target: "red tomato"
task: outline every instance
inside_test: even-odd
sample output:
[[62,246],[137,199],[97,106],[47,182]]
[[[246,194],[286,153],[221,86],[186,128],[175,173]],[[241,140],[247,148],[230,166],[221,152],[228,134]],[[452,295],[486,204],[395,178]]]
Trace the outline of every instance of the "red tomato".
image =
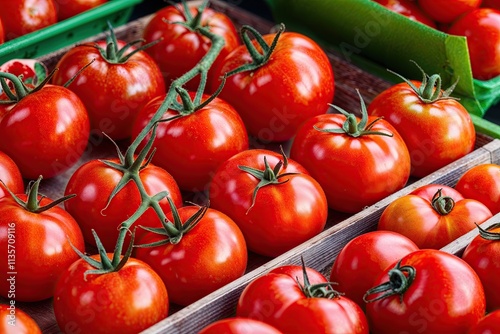
[[488,80],[500,75],[500,50],[498,46],[500,43],[500,10],[485,8],[480,8],[469,12],[459,19],[449,28],[448,33],[454,35],[465,36],[467,39],[467,43],[470,59],[473,78],[481,80]]
[[468,263],[473,268],[480,278],[484,288],[486,296],[487,311],[500,310],[500,292],[498,288],[498,278],[500,274],[500,225],[496,224],[486,231],[481,231],[480,235],[476,236],[466,248],[461,258]]
[[[88,244],[97,245],[91,230],[95,230],[106,250],[110,251],[114,249],[119,233],[118,229],[121,223],[131,216],[139,207],[141,203],[141,197],[136,185],[132,180],[118,192],[108,205],[108,198],[124,174],[98,160],[91,160],[81,166],[73,173],[68,182],[64,194],[76,194],[75,198],[65,202],[65,208],[75,219],[81,227],[85,240]],[[148,195],[152,196],[166,190],[176,206],[182,206],[182,197],[179,189],[175,181],[169,173],[153,164],[149,164],[138,173]],[[134,224],[136,226],[160,227],[161,224],[156,213],[152,208],[148,208]],[[167,198],[160,200],[160,205],[165,213],[171,211]],[[136,231],[137,239],[145,232],[139,227]],[[118,163],[119,159],[108,159],[113,162]]]
[[1,18],[0,16],[0,44],[4,43],[5,41],[5,35],[3,25]]
[[41,330],[37,323],[25,312],[16,305],[14,300],[8,304],[0,304],[0,333],[5,334],[42,334]]
[[500,0],[483,0],[480,7],[487,8],[491,8],[500,10]]
[[[291,157],[303,165],[321,185],[327,195],[329,207],[338,211],[350,213],[358,212],[367,206],[371,205],[404,187],[409,178],[410,170],[410,158],[404,142],[397,132],[389,123],[382,119],[376,120],[375,116],[361,121],[351,113],[349,117],[339,114],[326,114],[311,118],[299,129],[291,147]],[[371,125],[370,132],[364,133],[365,129],[362,123],[367,121]],[[393,135],[372,134],[371,131]],[[345,126],[350,129],[344,132]]]
[[369,321],[371,334],[412,333],[465,333],[485,315],[485,294],[479,278],[469,265],[456,256],[437,250],[426,249],[413,252],[402,258],[394,268],[388,268],[375,280],[374,287],[391,282],[385,289],[379,292],[369,291],[366,296],[367,301],[366,312]]
[[360,307],[354,301],[342,296],[330,298],[312,298],[300,299],[294,302],[284,310],[277,320],[278,326],[277,328],[285,333],[336,333],[365,334],[369,333],[368,323],[365,315]]
[[[370,104],[368,108],[369,115],[383,118],[394,126],[403,139],[410,153],[412,168],[411,174],[419,178],[427,175],[473,151],[476,137],[474,126],[468,112],[458,101],[448,98],[420,97],[424,93],[418,94],[408,83],[404,82],[392,86],[379,94]],[[422,89],[420,81],[411,81],[417,89]],[[426,102],[421,99],[425,98]]]
[[[285,165],[282,155],[268,150],[260,149],[252,149],[236,154],[221,165],[213,177],[209,187],[209,196],[211,207],[225,213],[235,221],[243,232],[249,249],[259,254],[267,256],[277,256],[309,239],[322,231],[326,223],[328,212],[326,197],[319,183],[315,181],[301,165],[290,159]],[[242,169],[246,167],[255,169],[255,175]],[[282,169],[277,165],[283,163]]]
[[282,332],[271,326],[263,322],[257,320],[239,317],[234,317],[220,320],[213,323],[203,328],[198,334],[257,334],[255,333],[264,334],[281,334]]
[[5,186],[12,192],[15,194],[19,194],[24,192],[24,182],[22,178],[21,173],[19,169],[13,160],[7,155],[0,150],[0,180],[4,183],[0,183],[0,198],[8,195],[8,192]]
[[[147,263],[159,274],[168,290],[170,302],[184,306],[188,305],[242,276],[245,272],[247,263],[247,250],[244,238],[237,225],[226,215],[209,207],[196,225],[182,236],[179,242],[168,242],[165,236],[149,232],[135,243],[142,245],[160,241],[166,241],[164,245],[152,247],[136,248],[136,257]],[[196,213],[200,208],[196,206],[186,206],[178,209],[180,220],[184,223]],[[166,217],[172,222],[174,221],[171,211]]]
[[409,194],[396,199],[385,208],[379,220],[378,225],[378,230],[388,230],[400,233],[411,239],[415,244],[421,248],[439,249],[459,237],[475,228],[475,223],[480,224],[493,216],[490,211],[484,204],[472,199],[465,199],[454,189],[435,184],[430,184],[422,187]]
[[[314,116],[326,113],[334,95],[334,76],[331,64],[326,54],[316,42],[304,35],[292,32],[284,32],[280,36],[269,60],[255,70],[241,72],[228,77],[222,90],[220,97],[230,103],[240,114],[250,134],[264,142],[281,142],[291,139],[295,134],[299,126],[306,120]],[[216,69],[217,75],[211,84],[212,91],[220,84],[219,77],[230,71],[253,61],[246,47],[242,45],[232,51]],[[277,37],[275,33],[262,36],[264,40],[268,45]],[[262,53],[262,48],[254,41],[254,46]]]
[[344,296],[354,301],[364,310],[365,304],[363,300],[363,296],[368,289],[372,287],[375,279],[381,273],[388,267],[396,262],[404,256],[419,249],[415,243],[401,234],[389,231],[374,231],[359,235],[347,243],[341,250],[334,261],[330,276],[330,282],[336,282],[335,289],[344,294]]
[[[4,72],[11,73],[17,76],[22,75],[22,81],[26,84],[31,85],[35,85],[43,81],[48,75],[48,70],[44,63],[34,59],[12,59],[0,65],[0,72]],[[12,82],[8,81],[9,87],[14,88]],[[2,98],[6,97],[2,94]],[[0,113],[0,118],[2,117]]]
[[[276,327],[278,326],[278,318],[288,306],[297,300],[308,298],[297,281],[298,278],[300,284],[304,285],[303,270],[302,266],[289,265],[276,268],[268,273],[255,279],[245,287],[239,298],[236,311],[236,316],[262,321]],[[306,267],[308,279],[311,284],[319,284],[327,282],[326,278],[320,273],[312,268]]]
[[[174,178],[181,189],[191,191],[205,191],[211,178],[220,164],[234,155],[249,148],[248,135],[240,117],[233,107],[221,99],[216,98],[206,106],[188,115],[166,122],[162,122],[158,124],[154,145],[156,149],[153,162],[168,171]],[[161,105],[166,96],[160,96],[151,100],[139,113],[134,123],[132,137],[136,137],[148,123]],[[170,109],[163,115],[163,119],[178,116],[178,112]],[[190,93],[190,97],[194,100],[194,93]],[[202,99],[206,100],[209,95],[204,95]],[[149,139],[150,135],[145,138],[144,143]]]
[[127,44],[123,41],[115,41],[116,50],[107,54],[101,52],[97,46],[106,49],[106,41],[99,41],[96,45],[86,44],[76,46],[68,51],[59,61],[56,65],[59,69],[52,78],[52,82],[59,85],[63,85],[74,76],[76,72],[95,59],[93,63],[82,72],[78,76],[69,88],[81,98],[88,110],[92,129],[100,135],[102,131],[115,140],[129,138],[131,134],[133,121],[140,110],[150,99],[165,93],[165,86],[159,68],[151,57],[143,51],[138,51],[126,59],[136,48],[130,48],[123,56],[117,57],[113,55]]
[[0,11],[0,15],[5,31],[6,40],[10,40],[43,28],[56,23],[57,19],[56,8],[53,0],[10,0],[8,1],[2,1],[2,10]]
[[477,200],[487,206],[494,215],[500,212],[500,165],[494,164],[481,164],[471,168],[462,175],[455,186],[456,190],[461,193],[464,197]]
[[57,9],[57,13],[58,21],[61,21],[72,17],[83,12],[94,8],[103,4],[109,0],[54,0]]
[[[84,252],[84,242],[82,234],[75,220],[58,205],[37,213],[37,209],[54,202],[46,197],[34,197],[23,207],[10,196],[0,198],[0,257],[5,260],[0,263],[2,275],[0,282],[0,295],[18,301],[38,301],[52,297],[57,280],[62,274],[78,257],[71,244],[79,250]],[[18,195],[22,201],[27,201],[27,195]]]
[[[65,271],[57,284],[53,302],[55,316],[60,329],[67,334],[78,331],[84,333],[137,333],[148,328],[167,317],[169,308],[169,303],[167,291],[159,276],[144,262],[130,257],[125,265],[118,271],[105,274],[85,274],[86,271],[95,269],[82,259],[77,260]],[[93,260],[99,260],[99,256],[93,255]],[[110,259],[112,254],[107,254]]]
[[[167,86],[174,80],[194,68],[205,55],[212,45],[210,39],[195,31],[197,25],[208,28],[210,32],[221,37],[225,44],[214,62],[221,62],[225,56],[240,44],[238,33],[231,19],[224,13],[215,11],[209,8],[204,9],[201,17],[201,21],[197,23],[196,16],[199,9],[193,5],[189,5],[189,11],[190,15],[186,15],[184,8],[180,5],[172,5],[159,9],[143,30],[143,37],[147,43],[162,39],[159,43],[145,50],[159,65]],[[185,89],[196,91],[200,83],[199,75],[184,84]],[[186,22],[192,29],[186,27],[174,22]],[[209,70],[209,78],[215,75],[214,70]]]
[[42,88],[25,96],[17,103],[6,105],[0,105],[0,115],[5,114],[0,120],[0,149],[12,158],[19,168],[24,178],[31,179],[37,179],[41,174],[46,179],[60,174],[75,164],[85,151],[89,137],[89,121],[87,112],[84,105],[77,95],[68,89],[60,86],[47,85]]
[[436,29],[436,23],[425,14],[419,6],[411,0],[374,0],[390,10],[405,16],[411,20],[419,22],[429,26]]
[[498,310],[488,314],[484,317],[474,326],[470,330],[467,334],[487,334],[500,333],[500,310]]
[[451,23],[464,14],[479,7],[482,0],[418,0],[418,4],[425,13],[431,18],[435,21],[442,23]]

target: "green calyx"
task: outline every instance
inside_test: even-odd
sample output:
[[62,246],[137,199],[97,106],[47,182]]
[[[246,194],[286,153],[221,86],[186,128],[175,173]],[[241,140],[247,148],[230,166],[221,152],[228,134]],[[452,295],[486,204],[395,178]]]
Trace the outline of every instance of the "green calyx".
[[481,228],[476,222],[476,225],[478,228],[480,236],[484,239],[492,241],[500,241],[500,233],[498,232],[491,232],[490,230],[500,227],[500,223],[496,223],[490,226],[486,229]]
[[[4,100],[0,100],[0,104],[13,104],[17,103],[29,94],[34,93],[40,90],[47,84],[48,84],[57,69],[56,68],[45,77],[43,81],[33,88],[29,88],[23,81],[21,76],[16,76],[13,74],[5,72],[0,72],[0,83],[3,92],[4,92],[8,99]],[[9,80],[13,86],[13,90],[9,85],[6,80]]]
[[434,195],[431,201],[431,204],[435,211],[444,216],[445,215],[449,214],[453,209],[455,205],[455,202],[451,197],[442,195],[442,189],[440,188]]
[[423,76],[420,86],[418,87],[410,80],[395,72],[388,70],[391,73],[397,76],[409,85],[423,103],[433,103],[440,100],[450,99],[459,100],[457,98],[450,96],[455,88],[458,82],[458,80],[454,83],[447,89],[443,92],[441,88],[442,80],[439,74],[434,74],[431,76],[427,75],[424,71],[416,62],[412,60],[412,61],[418,68],[421,72]]
[[[383,299],[395,295],[399,295],[401,303],[402,301],[403,295],[408,289],[411,285],[415,278],[417,273],[415,268],[409,265],[401,266],[401,260],[399,260],[395,267],[388,271],[389,281],[377,286],[370,289],[364,294],[363,299],[366,303],[368,303]],[[372,295],[377,293],[383,293],[375,298],[368,298]]]
[[180,14],[184,16],[184,21],[175,22],[169,21],[165,21],[165,23],[174,24],[178,24],[183,26],[191,31],[196,31],[205,27],[202,24],[202,16],[204,11],[208,4],[209,0],[204,0],[197,9],[197,12],[195,16],[192,15],[188,4],[185,0],[181,1],[182,9],[178,3],[171,3],[171,5],[176,7]]
[[306,297],[307,298],[322,298],[331,299],[338,298],[343,295],[343,294],[333,289],[333,285],[338,283],[328,282],[315,284],[311,284],[308,277],[306,268],[305,263],[302,256],[301,258],[303,274],[303,280],[304,284],[301,284],[298,278],[296,278],[296,281],[301,290]]
[[358,122],[357,118],[354,114],[350,113],[339,107],[335,105],[329,104],[347,118],[346,119],[341,128],[327,129],[321,129],[315,126],[313,127],[318,131],[328,133],[342,134],[346,134],[350,136],[355,138],[366,135],[380,135],[392,137],[394,135],[388,132],[374,131],[372,130],[373,126],[382,118],[377,118],[368,124],[368,115],[365,103],[358,89],[356,90],[360,99],[361,113],[361,120]]

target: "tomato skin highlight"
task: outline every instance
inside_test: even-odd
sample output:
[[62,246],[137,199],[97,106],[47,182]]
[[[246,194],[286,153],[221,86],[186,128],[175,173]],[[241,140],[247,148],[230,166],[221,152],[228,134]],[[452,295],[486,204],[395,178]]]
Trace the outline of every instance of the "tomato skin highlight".
[[496,164],[482,164],[473,167],[464,173],[457,182],[455,189],[465,197],[470,199],[474,199],[486,205],[494,215],[500,212],[500,166]]
[[[186,306],[240,277],[245,273],[248,257],[245,240],[237,225],[226,215],[216,210],[209,208],[203,217],[190,231],[183,235],[179,243],[152,247],[136,248],[135,256],[150,265],[160,276],[169,292],[169,298],[171,302],[179,305]],[[177,209],[183,223],[200,208],[195,206],[185,206]],[[146,244],[166,239],[162,236],[149,232],[136,242],[136,244]],[[167,218],[173,222],[172,212],[168,212]]]
[[[83,333],[137,333],[148,328],[167,317],[169,308],[168,293],[161,279],[150,267],[140,260],[129,258],[126,264],[118,271],[100,275],[88,274],[85,278],[84,273],[88,270],[95,269],[82,259],[76,260],[65,272],[57,283],[53,304],[55,316],[60,329],[66,332],[79,330]],[[99,256],[93,254],[92,259],[99,260]],[[110,259],[112,254],[107,254]]]
[[20,308],[16,305],[8,304],[0,304],[0,333],[5,334],[43,334],[40,328],[33,318]]

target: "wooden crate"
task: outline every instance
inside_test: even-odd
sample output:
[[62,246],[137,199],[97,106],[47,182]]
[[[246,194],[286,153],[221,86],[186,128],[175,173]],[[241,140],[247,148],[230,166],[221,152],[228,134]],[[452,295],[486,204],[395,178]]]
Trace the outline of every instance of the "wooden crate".
[[[307,265],[327,275],[336,256],[342,247],[355,236],[375,229],[379,218],[384,208],[396,198],[408,193],[420,186],[431,183],[436,183],[454,186],[459,177],[467,170],[473,166],[485,163],[500,163],[500,141],[478,133],[475,150],[465,157],[422,179],[411,179],[407,187],[354,215],[350,215],[331,212],[326,228],[322,233],[280,256],[273,259],[251,254],[247,270],[245,275],[202,299],[184,308],[174,308],[169,316],[143,333],[196,333],[203,327],[216,320],[234,315],[237,301],[241,292],[250,281],[276,267],[287,264],[300,264],[300,257],[303,257]],[[351,112],[359,110],[359,99],[355,87],[359,89],[367,104],[378,94],[391,84],[346,62],[331,52],[327,53],[334,69],[336,86],[334,103]],[[75,166],[61,175],[52,179],[42,181],[41,191],[53,199],[63,194],[67,181],[76,168],[90,159],[109,157],[115,150],[109,142],[99,140],[91,144],[82,158]],[[274,24],[236,7],[216,0],[211,0],[211,7],[230,16],[238,26],[245,24],[251,25],[262,33],[274,31]],[[17,306],[33,316],[45,333],[60,333],[53,313],[51,300],[34,303],[17,303]],[[116,29],[117,38],[128,41],[134,40],[141,37],[143,29],[152,16],[147,16]],[[40,58],[49,68],[53,68],[59,59],[69,48],[65,48]],[[89,40],[97,40],[105,38],[103,33]]]

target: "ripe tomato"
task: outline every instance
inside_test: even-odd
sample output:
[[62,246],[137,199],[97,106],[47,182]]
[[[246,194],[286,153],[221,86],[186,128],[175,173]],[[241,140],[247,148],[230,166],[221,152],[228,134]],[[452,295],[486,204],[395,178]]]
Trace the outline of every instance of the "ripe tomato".
[[474,326],[470,330],[467,334],[485,334],[500,333],[500,310],[496,310],[488,314],[484,317]]
[[344,294],[344,296],[354,301],[364,310],[365,304],[363,300],[363,296],[368,289],[372,287],[375,279],[381,273],[388,267],[396,262],[404,256],[419,249],[415,243],[401,234],[389,231],[374,231],[362,234],[348,242],[341,250],[334,261],[330,275],[330,282],[336,282],[335,289]]
[[500,11],[500,0],[483,0],[481,3],[480,7],[487,8],[499,9]]
[[[0,65],[0,72],[5,72],[13,74],[19,77],[22,74],[22,81],[26,84],[35,86],[43,81],[48,75],[48,70],[45,64],[37,60],[33,59],[12,59]],[[13,83],[8,80],[9,87],[14,88]],[[2,98],[5,98],[6,96],[2,94]],[[0,113],[0,118],[2,118],[1,111]]]
[[39,184],[35,184],[30,191],[30,197],[24,194],[17,196],[27,204],[20,205],[12,196],[0,197],[0,256],[5,260],[0,263],[0,268],[2,275],[0,282],[0,295],[18,301],[38,301],[52,297],[57,280],[62,274],[78,257],[71,245],[84,252],[84,242],[82,234],[75,220],[58,205],[46,209],[42,208],[54,202],[46,197],[36,196],[36,190]]
[[2,21],[0,16],[0,44],[4,43],[5,41],[5,34]]
[[[197,18],[199,10],[193,5],[189,5],[189,15],[181,5],[172,5],[159,9],[143,30],[143,37],[147,43],[162,39],[159,43],[145,50],[156,61],[160,68],[167,86],[174,80],[194,68],[205,55],[212,45],[211,40],[194,29],[199,26],[208,28],[210,32],[221,37],[224,41],[224,45],[215,62],[221,62],[225,56],[240,44],[238,33],[231,19],[224,13],[215,11],[209,8],[205,8],[202,13],[201,18]],[[185,89],[196,91],[200,83],[200,78],[197,76],[184,85]],[[214,70],[209,70],[209,78],[215,75]],[[185,22],[189,27],[175,22]]]
[[481,164],[471,168],[462,175],[455,186],[456,190],[461,193],[464,197],[477,200],[487,206],[494,215],[500,212],[500,165],[494,164]]
[[[125,265],[117,271],[105,274],[85,274],[86,271],[95,269],[82,259],[75,261],[63,274],[57,283],[53,301],[54,313],[60,329],[66,333],[80,332],[85,333],[137,333],[148,328],[167,317],[169,308],[169,303],[167,291],[159,276],[146,263],[130,257]],[[93,255],[93,260],[99,260],[99,256]],[[112,254],[107,254],[110,259]]]
[[399,333],[465,333],[485,315],[485,294],[478,276],[467,263],[454,255],[437,250],[426,249],[413,252],[405,256],[392,268],[388,268],[375,280],[374,287],[385,284],[385,289],[377,291],[368,291],[366,295],[366,313],[369,321],[371,333],[375,334],[382,333],[386,334]]
[[198,334],[253,334],[257,333],[262,334],[280,334],[283,333],[270,325],[263,322],[257,320],[239,317],[234,317],[217,321],[203,328]]
[[459,237],[475,228],[475,223],[480,224],[493,216],[490,211],[484,204],[472,199],[465,199],[457,191],[452,188],[436,184],[429,184],[417,189],[411,193],[396,199],[385,208],[379,220],[378,225],[378,230],[388,230],[400,233],[412,240],[419,248],[428,248],[439,249]]
[[418,0],[418,4],[423,11],[431,18],[435,21],[448,24],[454,21],[462,15],[480,6],[482,0]]
[[[302,266],[290,265],[275,268],[265,275],[256,278],[245,287],[239,298],[236,311],[236,316],[262,321],[276,327],[278,326],[278,318],[288,306],[298,299],[308,298],[298,283],[304,285],[303,270]],[[321,273],[311,268],[305,267],[310,284],[319,284],[328,282]]]
[[[476,136],[474,126],[467,110],[456,100],[443,97],[425,96],[424,91],[417,93],[416,90],[422,90],[421,81],[411,81],[415,86],[416,91],[406,82],[396,84],[377,95],[368,108],[369,115],[383,118],[394,126],[403,139],[410,153],[412,167],[411,174],[416,177],[423,177],[467,154],[473,150]],[[431,85],[428,81],[426,86]]]
[[[238,153],[223,163],[215,173],[209,186],[209,196],[211,207],[223,212],[233,219],[243,232],[249,249],[259,254],[267,256],[277,256],[309,239],[322,231],[326,223],[328,212],[328,207],[326,197],[321,187],[300,164],[292,160],[282,161],[283,156],[275,152],[262,149],[253,149]],[[253,169],[253,173],[249,172],[247,168]]]
[[29,33],[43,28],[56,23],[57,19],[56,8],[53,0],[10,0],[2,2],[2,10],[0,11],[0,15],[5,31],[6,40],[11,40]]
[[[316,42],[304,35],[292,32],[285,32],[280,35],[277,43],[269,59],[256,69],[235,74],[228,77],[222,90],[220,97],[230,103],[240,114],[250,134],[264,142],[282,142],[292,138],[301,124],[311,117],[326,113],[334,95],[334,76],[331,64],[326,54]],[[213,91],[220,83],[219,77],[241,66],[253,62],[246,45],[241,45],[230,53],[216,68],[217,75],[211,84]],[[269,34],[261,37],[269,45],[276,38],[277,34]],[[260,53],[262,48],[254,39],[253,44]]]
[[85,151],[89,137],[89,119],[84,105],[77,95],[68,89],[60,86],[47,85],[39,90],[30,93],[22,98],[17,103],[0,106],[0,110],[4,108],[4,116],[0,121],[0,149],[12,158],[19,168],[24,178],[35,179],[42,175],[46,179],[60,174],[75,164]]
[[454,35],[465,36],[467,39],[467,43],[470,59],[473,78],[481,80],[488,80],[500,75],[500,51],[498,47],[500,40],[500,10],[487,8],[480,8],[469,12],[460,18],[449,28],[448,33]]
[[[131,216],[140,207],[141,197],[135,182],[130,182],[118,192],[108,205],[108,198],[122,177],[122,172],[107,165],[99,160],[92,160],[80,166],[71,176],[65,190],[65,194],[76,194],[75,198],[65,202],[65,209],[75,218],[82,230],[86,242],[91,245],[96,245],[91,229],[95,230],[106,250],[112,251],[116,244],[119,233],[118,229],[121,223]],[[149,163],[145,168],[140,171],[139,175],[147,193],[151,196],[166,190],[176,205],[182,206],[182,197],[179,189],[175,181],[170,174],[161,168]],[[134,224],[136,226],[160,227],[161,224],[156,213],[152,208],[148,208]],[[167,199],[160,200],[160,205],[164,212],[170,212],[170,207]],[[136,230],[137,238],[143,233],[143,229],[139,228]],[[113,162],[118,163],[119,159],[108,159]]]
[[83,12],[94,8],[103,4],[109,0],[54,0],[57,9],[57,13],[58,21],[61,21],[72,17]]
[[95,44],[84,44],[73,47],[62,57],[56,65],[59,69],[52,78],[53,83],[62,85],[72,78],[76,72],[95,59],[93,63],[82,72],[78,76],[69,88],[81,98],[85,105],[89,114],[92,129],[100,135],[102,131],[114,140],[129,138],[131,134],[133,121],[140,110],[149,100],[159,95],[165,94],[165,86],[159,68],[151,57],[143,51],[138,51],[133,46],[120,56],[115,56],[126,44],[126,42],[113,40],[114,52],[102,51],[98,48],[106,49],[107,41],[100,41]]
[[374,0],[390,10],[405,16],[411,20],[419,22],[429,26],[436,29],[436,23],[425,14],[419,6],[411,0]]
[[360,307],[354,301],[342,296],[330,298],[310,298],[300,299],[294,302],[284,310],[277,320],[278,325],[277,328],[285,333],[336,333],[365,334],[369,333],[368,323],[365,315]]
[[[171,302],[179,305],[186,306],[240,277],[245,273],[247,262],[247,250],[244,238],[237,225],[226,215],[216,210],[208,208],[201,217],[199,221],[176,242],[169,242],[164,235],[149,232],[137,241],[138,246],[160,241],[165,241],[163,245],[151,247],[136,248],[136,257],[149,264],[160,276],[169,292],[169,297]],[[196,206],[186,206],[177,209],[180,220],[183,224],[201,209]],[[174,223],[174,217],[171,211],[166,217]]]
[[24,182],[18,167],[12,159],[7,155],[0,150],[0,180],[4,183],[0,183],[0,198],[8,195],[8,192],[5,186],[12,192],[15,194],[19,194],[24,192]]
[[321,185],[326,194],[330,208],[338,211],[350,213],[358,212],[404,187],[410,176],[410,158],[404,142],[395,129],[385,120],[372,117],[366,118],[366,113],[361,120],[352,114],[324,114],[312,118],[305,122],[298,131],[291,148],[291,157],[303,165]]
[[486,296],[487,311],[500,310],[500,292],[498,288],[498,276],[500,273],[500,224],[495,224],[486,231],[481,231],[480,235],[476,236],[466,248],[461,258],[465,261],[473,268],[480,278],[484,288]]
[[[233,107],[219,98],[215,98],[206,106],[188,115],[166,122],[158,123],[154,145],[156,149],[153,162],[168,171],[174,178],[181,189],[191,191],[205,191],[211,178],[220,164],[234,155],[249,148],[248,135],[240,117]],[[160,96],[151,100],[139,113],[133,125],[132,138],[136,137],[148,123],[163,102],[166,96]],[[180,115],[175,110],[167,110],[162,118],[166,119]],[[190,98],[194,99],[195,93],[190,93]],[[209,95],[203,95],[203,101],[207,99]],[[151,137],[147,136],[143,143]]]
[[37,323],[25,312],[21,309],[14,303],[9,303],[9,305],[5,304],[0,304],[0,333],[7,334],[42,334],[41,330]]

